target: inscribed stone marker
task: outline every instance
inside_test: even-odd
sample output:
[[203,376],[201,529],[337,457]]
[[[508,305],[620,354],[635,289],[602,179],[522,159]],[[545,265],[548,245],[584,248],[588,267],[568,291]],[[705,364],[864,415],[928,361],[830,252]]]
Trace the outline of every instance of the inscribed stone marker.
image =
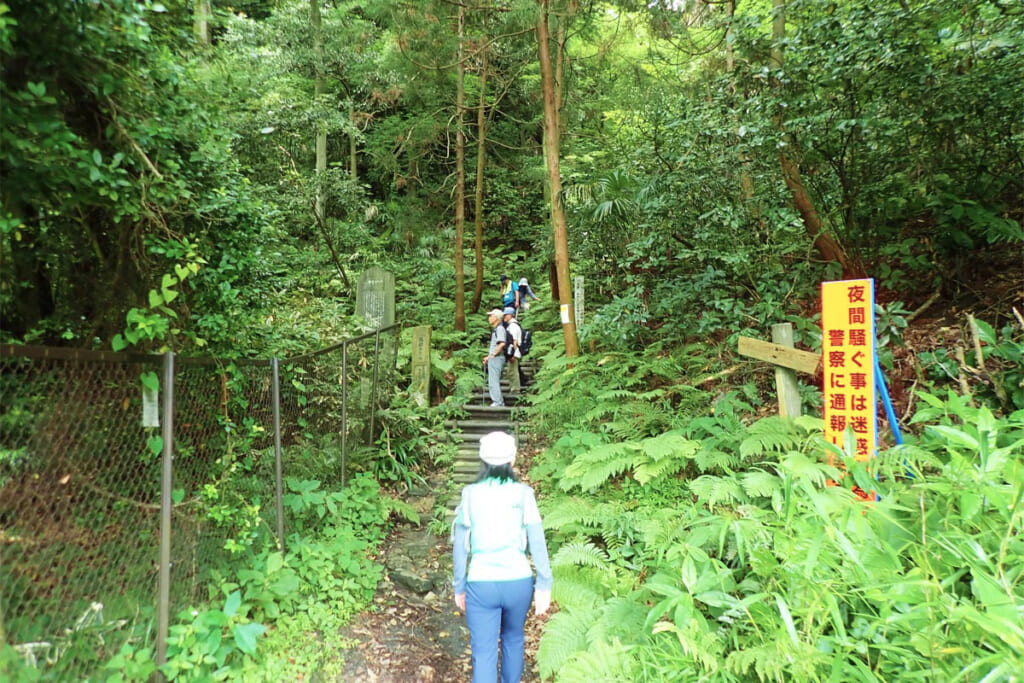
[[419,326],[412,329],[412,347],[411,380],[410,392],[419,406],[424,406],[428,403],[430,374],[430,348],[431,326]]
[[584,276],[580,275],[573,277],[574,291],[574,301],[575,323],[577,328],[582,327],[584,320]]
[[365,320],[369,329],[375,329],[392,325],[395,321],[395,292],[394,275],[390,272],[381,268],[374,267],[367,270],[360,276],[357,287],[356,314]]

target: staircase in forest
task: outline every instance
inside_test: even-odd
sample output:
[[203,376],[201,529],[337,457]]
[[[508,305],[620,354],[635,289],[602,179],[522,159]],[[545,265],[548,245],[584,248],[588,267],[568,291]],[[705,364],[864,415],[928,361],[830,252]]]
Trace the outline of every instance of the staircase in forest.
[[[518,423],[524,417],[526,409],[525,402],[519,401],[521,397],[510,393],[508,380],[502,379],[502,392],[506,405],[502,407],[491,407],[485,379],[481,375],[481,384],[465,408],[467,416],[449,424],[460,442],[453,469],[453,482],[459,487],[474,481],[480,470],[479,449],[479,441],[483,435],[493,431],[505,431],[519,438]],[[523,391],[528,391],[534,375],[536,366],[533,360],[528,358],[522,362],[523,371],[526,381]],[[457,496],[450,506],[454,509],[458,502]]]

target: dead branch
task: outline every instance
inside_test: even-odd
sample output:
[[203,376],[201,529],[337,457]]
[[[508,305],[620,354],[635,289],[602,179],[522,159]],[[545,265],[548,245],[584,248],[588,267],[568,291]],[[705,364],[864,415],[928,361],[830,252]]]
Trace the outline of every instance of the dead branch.
[[910,323],[930,307],[941,295],[941,290],[936,290],[923,304],[906,317],[906,322]]

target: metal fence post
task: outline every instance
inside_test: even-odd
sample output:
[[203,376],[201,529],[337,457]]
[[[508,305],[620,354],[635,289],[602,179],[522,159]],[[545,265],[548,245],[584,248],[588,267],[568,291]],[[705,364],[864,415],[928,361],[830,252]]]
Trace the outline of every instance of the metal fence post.
[[162,667],[166,662],[169,625],[170,566],[171,560],[171,523],[173,472],[173,433],[174,397],[174,352],[166,352],[163,358],[163,384],[164,388],[162,437],[163,441],[159,561],[158,580],[158,598],[157,665]]
[[279,361],[277,357],[272,357],[271,363],[273,382],[272,392],[273,408],[273,418],[275,457],[276,501],[277,517],[277,531],[279,543],[279,548],[283,553],[285,550],[284,521],[283,510],[283,483],[281,419],[280,414],[280,384]]
[[380,331],[378,327],[375,336],[374,365],[373,380],[370,401],[370,426],[369,437],[370,441],[368,445],[372,447],[375,439],[375,416],[377,404],[377,395],[378,373],[380,362]]
[[342,342],[342,411],[341,434],[341,487],[345,487],[347,452],[347,351],[348,341]]

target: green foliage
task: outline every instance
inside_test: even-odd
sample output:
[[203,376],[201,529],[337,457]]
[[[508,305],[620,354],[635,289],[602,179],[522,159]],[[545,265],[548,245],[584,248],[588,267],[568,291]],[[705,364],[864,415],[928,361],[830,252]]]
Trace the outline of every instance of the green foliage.
[[[1016,540],[1024,520],[1024,476],[1019,455],[1024,447],[1024,413],[1002,414],[958,396],[920,393],[920,407],[905,445],[883,452],[869,465],[835,452],[843,467],[824,466],[820,419],[805,417],[791,422],[769,417],[745,425],[733,399],[723,399],[714,415],[698,417],[671,437],[685,443],[692,468],[657,474],[644,483],[621,477],[651,438],[610,443],[606,435],[571,430],[540,457],[530,472],[575,495],[557,493],[541,501],[552,547],[558,612],[548,623],[537,656],[542,675],[560,681],[577,679],[586,665],[612,680],[663,680],[680,675],[711,681],[762,680],[939,680],[970,679],[1009,680],[1024,662],[1024,638],[1015,621],[1024,601],[1019,569],[1024,549]],[[847,489],[853,482],[881,498],[864,504]],[[722,455],[699,464],[701,452]],[[678,490],[671,505],[659,494]]]
[[592,491],[626,470],[632,470],[634,478],[642,485],[676,472],[686,466],[698,449],[698,444],[683,437],[681,432],[669,432],[637,442],[607,444],[594,448],[579,456],[566,468],[560,484],[563,491],[578,487],[586,491]]

